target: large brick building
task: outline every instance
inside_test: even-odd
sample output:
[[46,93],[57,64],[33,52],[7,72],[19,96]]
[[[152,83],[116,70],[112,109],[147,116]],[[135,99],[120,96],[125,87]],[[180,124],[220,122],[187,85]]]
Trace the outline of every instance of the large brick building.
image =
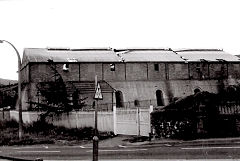
[[22,102],[24,111],[34,106],[28,103],[33,101],[41,101],[36,85],[40,82],[54,82],[56,79],[49,65],[48,60],[52,60],[55,68],[66,83],[70,99],[73,94],[73,87],[78,92],[79,98],[87,97],[86,104],[91,105],[93,100],[95,85],[95,75],[97,75],[103,92],[103,100],[98,101],[100,105],[106,103],[110,104],[115,103],[119,106],[127,106],[131,101],[133,106],[153,104],[155,106],[162,106],[167,104],[176,98],[186,96],[194,93],[194,90],[202,90],[217,93],[224,85],[235,84],[240,80],[240,61],[238,57],[229,54],[221,50],[211,49],[189,49],[183,50],[161,49],[122,49],[117,50],[109,48],[103,49],[67,49],[45,48],[28,48],[24,50],[22,68],[21,73],[24,85]]

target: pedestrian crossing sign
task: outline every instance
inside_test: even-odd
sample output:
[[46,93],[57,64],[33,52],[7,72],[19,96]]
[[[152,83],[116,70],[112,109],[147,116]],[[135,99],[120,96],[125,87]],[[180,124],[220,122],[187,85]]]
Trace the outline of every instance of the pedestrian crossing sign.
[[100,85],[101,84],[97,83],[97,86],[94,98],[95,99],[99,100],[97,99],[103,99],[103,98],[101,90]]

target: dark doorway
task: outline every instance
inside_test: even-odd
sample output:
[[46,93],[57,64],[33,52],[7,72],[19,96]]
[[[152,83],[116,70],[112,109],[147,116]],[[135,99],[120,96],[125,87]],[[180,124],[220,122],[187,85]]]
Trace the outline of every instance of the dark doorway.
[[163,98],[163,94],[161,90],[157,90],[156,93],[157,102],[157,106],[164,106]]
[[116,97],[116,107],[123,107],[124,106],[123,101],[123,95],[121,91],[116,91],[115,95]]

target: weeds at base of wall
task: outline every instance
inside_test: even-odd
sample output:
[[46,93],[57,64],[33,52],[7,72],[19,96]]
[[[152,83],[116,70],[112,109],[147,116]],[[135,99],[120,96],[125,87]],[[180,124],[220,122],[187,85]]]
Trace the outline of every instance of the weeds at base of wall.
[[[11,121],[1,121],[0,124],[0,145],[23,145],[44,144],[67,144],[71,145],[72,144],[76,144],[82,142],[87,142],[91,141],[93,137],[94,129],[90,127],[83,128],[79,129],[75,128],[74,129],[70,129],[63,127],[58,127],[48,123],[44,122],[37,121],[30,124],[24,125],[23,128],[24,134],[22,140],[18,140],[18,124],[19,123],[14,120],[9,120]],[[99,132],[99,139],[101,140],[109,138],[114,136],[112,132]]]

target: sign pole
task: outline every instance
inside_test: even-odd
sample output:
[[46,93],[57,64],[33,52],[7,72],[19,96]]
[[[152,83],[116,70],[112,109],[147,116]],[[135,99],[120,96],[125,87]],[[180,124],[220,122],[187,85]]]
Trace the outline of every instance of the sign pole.
[[[97,118],[98,110],[98,97],[97,99],[95,95],[96,102],[95,109],[95,127],[93,141],[93,161],[98,161],[98,140],[99,142],[98,136],[97,121],[98,116]],[[97,78],[97,74],[95,77],[95,88],[97,92],[98,85]]]
[[93,161],[98,161],[98,144],[99,140],[98,136],[97,121],[98,116],[97,118],[98,108],[98,100],[95,102],[97,102],[95,108],[95,127],[93,141]]

